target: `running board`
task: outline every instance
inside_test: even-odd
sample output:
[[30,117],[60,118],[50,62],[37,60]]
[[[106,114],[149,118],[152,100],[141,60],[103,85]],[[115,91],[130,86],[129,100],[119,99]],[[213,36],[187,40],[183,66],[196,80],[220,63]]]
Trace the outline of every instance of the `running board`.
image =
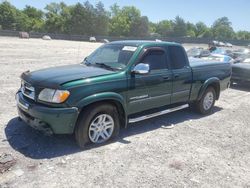
[[188,108],[189,106],[188,104],[184,104],[184,105],[179,106],[165,110],[151,114],[135,118],[129,119],[129,123],[133,123],[141,121],[155,117],[166,114],[177,111],[183,109]]

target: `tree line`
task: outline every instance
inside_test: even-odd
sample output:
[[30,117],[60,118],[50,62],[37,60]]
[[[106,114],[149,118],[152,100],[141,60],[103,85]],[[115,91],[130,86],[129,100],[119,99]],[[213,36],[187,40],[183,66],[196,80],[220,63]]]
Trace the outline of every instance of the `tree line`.
[[28,5],[22,10],[18,9],[7,1],[3,1],[0,5],[0,30],[12,30],[32,32],[41,32],[61,34],[72,34],[92,36],[108,36],[131,37],[193,37],[200,38],[229,39],[250,40],[250,32],[246,31],[241,31],[235,32],[232,27],[232,24],[227,17],[223,17],[216,20],[210,28],[202,22],[194,23],[187,22],[179,16],[172,20],[163,20],[157,23],[150,22],[147,16],[142,16],[140,10],[133,6],[128,6],[120,7],[116,4],[110,7],[110,10],[106,10],[103,3],[99,2],[94,5],[87,1],[83,3],[77,3],[74,5],[67,5],[63,2],[59,3],[49,3],[42,11],[36,8]]

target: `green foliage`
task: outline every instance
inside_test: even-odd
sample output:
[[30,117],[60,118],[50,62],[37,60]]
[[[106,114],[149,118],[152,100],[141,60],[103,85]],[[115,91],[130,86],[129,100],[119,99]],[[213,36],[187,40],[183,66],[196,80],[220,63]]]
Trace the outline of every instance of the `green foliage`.
[[174,36],[179,37],[188,35],[187,34],[187,26],[183,18],[182,18],[178,16],[177,16],[174,21],[174,25],[173,28],[174,32]]
[[190,37],[196,37],[196,31],[197,33],[196,25],[195,25],[191,23],[187,22],[186,26],[187,28],[187,36]]
[[18,10],[8,2],[6,1],[4,1],[4,2],[0,4],[0,25],[2,26],[2,30],[3,29],[15,30],[16,28],[15,27],[17,20],[17,14]]
[[152,33],[156,33],[157,31],[157,27],[156,29],[157,25],[158,24],[151,22],[149,22],[149,33],[151,34]]
[[95,12],[95,19],[94,26],[93,30],[96,31],[96,35],[101,35],[103,36],[108,35],[109,16],[109,12],[105,10],[104,5],[102,2],[98,2],[96,5]]
[[172,21],[166,20],[162,20],[164,21],[160,21],[156,26],[156,33],[158,33],[162,36],[166,37],[173,36],[174,30],[174,23]]
[[208,38],[209,37],[209,33],[207,32],[209,32],[209,28],[202,22],[199,22],[195,24],[195,36],[198,37],[204,37],[206,34]]
[[95,35],[107,35],[108,31],[108,20],[109,22],[108,12],[104,9],[104,5],[100,2],[97,3],[95,7],[88,2],[86,2],[82,4],[78,3],[74,6],[73,6],[69,9],[68,16],[65,16],[67,21],[64,25],[68,26],[69,27],[65,30],[68,31],[65,33],[73,34],[90,35],[88,36]]
[[68,7],[65,3],[61,2],[62,3],[52,3],[48,4],[45,8],[46,11],[45,16],[46,17],[45,26],[44,26],[46,31],[50,33],[67,33],[68,27],[67,23],[69,23],[70,16],[70,7]]
[[149,22],[147,17],[141,17],[140,11],[133,6],[125,6],[121,10],[117,4],[114,4],[111,8],[111,15],[109,27],[109,31],[110,35],[119,36],[148,36],[149,34]]
[[43,11],[27,5],[23,10],[19,10],[7,1],[3,1],[0,5],[0,30],[14,30],[32,32],[41,32],[69,34],[75,34],[91,36],[105,36],[109,35],[114,36],[137,37],[145,37],[149,36],[157,38],[164,37],[185,37],[208,38],[213,38],[221,40],[231,39],[250,40],[250,32],[246,31],[240,31],[235,33],[232,27],[232,24],[227,17],[223,17],[216,20],[210,28],[202,22],[194,24],[186,21],[178,15],[174,20],[163,20],[157,23],[150,22],[146,16],[142,16],[140,10],[133,6],[120,7],[116,4],[110,7],[110,11],[105,10],[103,2],[93,5],[87,1],[82,3],[78,3],[70,6],[62,2],[58,3],[51,3],[47,5]]
[[236,34],[236,38],[240,40],[250,40],[250,32],[244,31],[238,31]]
[[26,6],[22,12],[22,13],[26,15],[24,16],[27,23],[26,27],[26,31],[37,31],[35,32],[43,31],[44,23],[45,23],[43,18],[44,14],[42,11],[30,6]]
[[129,34],[130,36],[141,37],[145,37],[149,36],[149,22],[147,17],[146,16],[142,16],[142,17],[137,18],[137,20],[135,20],[131,23],[130,30],[130,34]]
[[214,38],[219,39],[227,39],[234,38],[234,31],[231,25],[232,25],[232,24],[227,17],[223,17],[218,19],[217,19],[212,26],[212,31]]

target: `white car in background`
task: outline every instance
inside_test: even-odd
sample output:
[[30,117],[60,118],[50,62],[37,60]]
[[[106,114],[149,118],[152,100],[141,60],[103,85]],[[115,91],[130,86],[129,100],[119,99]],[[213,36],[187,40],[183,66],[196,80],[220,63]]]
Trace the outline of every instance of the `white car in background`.
[[92,36],[92,37],[89,38],[89,41],[92,42],[96,42],[96,38]]
[[225,43],[225,46],[228,47],[232,48],[234,46],[230,43]]
[[224,43],[220,41],[218,44],[218,46],[223,47],[225,46],[225,43]]

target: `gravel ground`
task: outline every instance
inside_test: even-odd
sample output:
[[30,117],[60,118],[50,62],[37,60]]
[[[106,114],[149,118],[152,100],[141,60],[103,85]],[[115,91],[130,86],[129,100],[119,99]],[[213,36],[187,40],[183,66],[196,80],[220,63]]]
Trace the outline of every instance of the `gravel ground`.
[[[64,41],[45,41],[38,39],[21,39],[0,37],[0,145],[0,167],[4,164],[1,158],[4,153],[11,162],[12,166],[5,172],[0,174],[0,188],[7,187],[126,187],[250,187],[250,86],[235,86],[222,93],[220,100],[216,104],[214,113],[208,116],[200,116],[188,109],[131,125],[126,130],[122,130],[118,139],[111,143],[101,146],[88,148],[81,152],[76,145],[72,136],[55,136],[47,137],[32,129],[22,122],[18,121],[14,96],[20,84],[19,75],[26,70],[32,70],[59,65],[78,63],[88,54],[102,44],[95,43]],[[186,48],[192,47],[185,44]]]

